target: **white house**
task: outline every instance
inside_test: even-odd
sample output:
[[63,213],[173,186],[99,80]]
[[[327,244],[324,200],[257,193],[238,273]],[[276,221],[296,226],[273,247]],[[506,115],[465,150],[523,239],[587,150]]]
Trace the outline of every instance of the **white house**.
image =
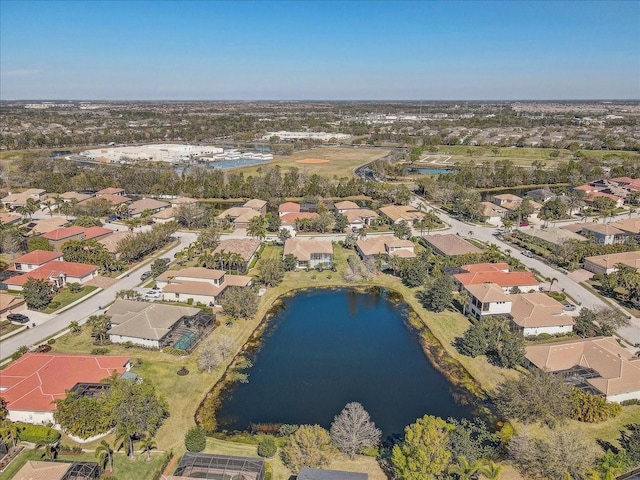
[[502,288],[495,284],[488,283],[486,284],[480,284],[468,285],[464,287],[470,296],[464,312],[471,314],[478,320],[483,316],[494,315],[506,315],[510,313],[513,302],[513,296],[505,294]]
[[333,243],[329,240],[315,240],[300,238],[290,238],[285,241],[283,257],[290,254],[294,256],[297,260],[296,268],[314,268],[320,265],[327,267],[333,263]]
[[199,302],[205,305],[217,306],[221,295],[228,286],[246,287],[251,285],[251,277],[236,275],[227,275],[224,271],[209,269],[201,267],[190,267],[180,270],[170,270],[166,271],[156,278],[157,285],[162,291],[163,300],[186,302],[190,300],[195,303]]
[[61,252],[48,251],[44,250],[35,250],[13,260],[13,270],[20,272],[29,272],[41,267],[47,263],[56,260],[60,260],[63,256]]
[[514,300],[509,315],[512,321],[514,330],[520,332],[525,336],[536,336],[542,334],[554,335],[571,333],[573,331],[574,321],[570,316],[564,314],[564,308],[559,302],[543,293],[532,293],[528,294],[518,294],[509,296]]

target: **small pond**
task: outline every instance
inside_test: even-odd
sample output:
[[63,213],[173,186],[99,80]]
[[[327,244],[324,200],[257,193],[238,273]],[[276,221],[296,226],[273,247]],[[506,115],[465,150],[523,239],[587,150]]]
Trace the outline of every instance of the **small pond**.
[[458,171],[454,169],[445,168],[423,167],[413,167],[409,169],[409,173],[428,174],[444,174],[455,173]]
[[269,321],[259,348],[254,353],[253,366],[245,372],[249,374],[248,384],[234,384],[222,394],[222,402],[217,417],[219,430],[248,430],[252,423],[318,424],[327,427],[347,403],[356,401],[362,404],[385,436],[402,433],[405,426],[427,413],[442,417],[472,417],[473,405],[460,405],[457,400],[468,396],[456,390],[425,356],[416,333],[407,324],[408,308],[404,303],[392,301],[383,289],[364,292],[352,289],[320,289],[302,292],[284,299],[282,307]]

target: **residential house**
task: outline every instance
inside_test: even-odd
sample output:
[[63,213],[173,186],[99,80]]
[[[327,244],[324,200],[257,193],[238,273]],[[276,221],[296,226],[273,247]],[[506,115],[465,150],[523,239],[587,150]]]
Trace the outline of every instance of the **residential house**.
[[340,202],[336,202],[334,205],[335,213],[338,214],[343,214],[348,211],[351,210],[357,210],[361,208],[359,205],[354,202],[350,201],[342,201]]
[[13,225],[18,224],[22,220],[22,216],[18,214],[4,212],[0,212],[0,225]]
[[343,214],[347,219],[348,224],[347,228],[354,231],[370,226],[374,220],[378,220],[379,216],[377,213],[372,210],[364,208],[358,208],[360,209],[346,210]]
[[70,222],[67,218],[60,216],[54,216],[52,217],[29,221],[28,223],[20,226],[20,228],[24,230],[26,235],[41,235],[57,229]]
[[94,195],[81,193],[73,191],[69,191],[64,193],[60,195],[60,199],[64,202],[69,203],[74,201],[79,202],[77,203],[90,199]]
[[640,270],[640,251],[631,251],[627,252],[587,257],[584,260],[584,269],[595,274],[608,274],[617,271],[617,265],[620,264],[627,266],[636,270]]
[[598,337],[564,342],[541,345],[534,345],[526,347],[526,357],[529,362],[541,370],[553,372],[564,377],[570,378],[575,386],[575,380],[580,380],[579,388],[602,394],[610,402],[622,402],[628,400],[640,400],[640,357],[635,357],[632,352],[620,346],[615,337]]
[[618,220],[609,224],[609,225],[622,231],[630,238],[640,241],[640,219],[633,219],[629,218],[631,219]]
[[73,226],[69,227],[62,227],[46,233],[41,236],[50,242],[56,251],[60,251],[65,243],[71,240],[99,240],[113,234],[113,230],[107,228],[94,226],[95,227],[88,227]]
[[315,219],[319,217],[319,214],[314,212],[291,212],[280,215],[281,227],[288,230],[292,236],[295,236],[296,230],[296,220],[309,219]]
[[24,298],[13,295],[6,293],[2,293],[0,296],[0,316],[5,316],[6,314],[18,312],[25,309],[25,302]]
[[593,204],[596,198],[608,198],[613,200],[616,208],[621,208],[624,204],[624,199],[612,194],[601,191],[592,191],[587,193],[584,201],[589,204]]
[[281,217],[288,214],[295,213],[299,213],[301,212],[301,208],[300,204],[292,202],[286,202],[284,203],[279,205],[278,212],[279,216]]
[[512,295],[507,295],[501,287],[495,284],[489,283],[473,284],[464,287],[469,295],[469,299],[465,308],[465,312],[479,319],[483,316],[494,315],[506,315],[510,313],[513,301]]
[[94,265],[74,262],[69,262],[58,260],[54,260],[48,262],[36,269],[20,275],[14,276],[3,281],[11,290],[22,291],[25,283],[31,278],[39,279],[47,281],[53,286],[57,288],[62,288],[69,283],[77,283],[84,284],[98,275],[98,266]]
[[297,475],[297,480],[368,480],[368,473],[351,472],[319,469],[308,467],[303,467]]
[[266,201],[259,199],[251,199],[244,204],[243,207],[248,208],[250,208],[256,211],[261,215],[266,215],[267,211],[267,201]]
[[467,271],[462,266],[462,273],[454,274],[453,277],[456,284],[461,288],[471,285],[483,284],[488,283],[495,284],[501,287],[505,293],[511,293],[516,289],[520,292],[537,292],[540,288],[540,283],[531,272],[513,272],[501,270],[497,270],[490,264],[478,264],[474,265],[472,271]]
[[42,202],[46,197],[46,191],[42,189],[29,188],[23,192],[11,194],[3,197],[0,201],[4,207],[9,210],[14,210],[27,204],[30,199],[36,202]]
[[176,212],[176,207],[172,207],[161,210],[157,212],[152,215],[152,220],[156,223],[167,223],[175,220]]
[[421,237],[439,254],[449,256],[457,256],[472,253],[482,253],[482,250],[459,236],[452,234],[441,234],[437,235],[429,235]]
[[65,462],[28,460],[16,474],[11,478],[14,480],[98,480],[101,475],[100,466],[95,462]]
[[595,242],[595,243],[609,245],[616,243],[626,243],[628,239],[628,233],[615,227],[610,224],[605,224],[592,223],[582,225],[581,233],[584,235],[592,236]]
[[131,232],[125,231],[116,231],[110,235],[97,240],[97,242],[105,246],[109,254],[114,258],[118,259],[120,255],[118,251],[118,246],[120,242],[125,238],[131,236],[135,236],[136,234]]
[[523,198],[513,194],[499,194],[501,195],[496,195],[492,197],[492,201],[494,204],[504,208],[508,210],[514,210],[523,202]]
[[198,200],[194,198],[188,197],[178,197],[170,200],[172,206],[177,206],[187,204],[193,204],[198,202]]
[[217,306],[220,302],[220,297],[228,286],[246,287],[251,285],[252,277],[237,275],[227,275],[223,270],[216,270],[199,267],[191,267],[180,270],[168,270],[156,278],[156,284],[162,291],[163,300],[185,302],[189,300],[207,305]]
[[333,243],[329,240],[317,240],[294,238],[290,238],[285,241],[284,248],[283,258],[287,255],[293,255],[297,261],[296,268],[314,268],[321,266],[328,268],[333,262]]
[[404,220],[411,225],[415,221],[423,219],[425,215],[414,207],[409,205],[388,205],[380,208],[380,212],[391,220],[392,223],[398,223]]
[[101,194],[103,195],[96,196],[80,202],[76,205],[82,206],[86,206],[92,202],[96,202],[102,199],[107,201],[114,207],[118,205],[128,203],[132,201],[132,199],[126,196],[113,194]]
[[542,334],[547,334],[551,335],[572,333],[574,322],[570,316],[564,314],[564,309],[561,303],[544,293],[528,293],[512,295],[513,301],[509,315],[514,326],[514,330],[520,332],[525,336],[534,336]]
[[125,194],[125,190],[121,188],[113,187],[109,187],[96,192],[97,197],[98,196],[112,195],[119,196],[124,196]]
[[149,212],[152,214],[156,213],[170,206],[169,202],[165,202],[149,198],[144,198],[131,203],[128,206],[128,213],[131,218],[136,218],[141,216],[145,212]]
[[13,260],[13,270],[20,272],[30,272],[39,268],[52,261],[62,259],[62,253],[58,252],[42,250],[34,250]]
[[501,224],[502,219],[508,210],[502,207],[490,202],[481,202],[482,214],[485,218],[486,222],[497,226]]
[[539,203],[544,203],[557,197],[552,191],[551,191],[549,187],[544,187],[542,188],[533,190],[526,192],[526,196],[532,200]]
[[222,240],[213,252],[214,255],[218,253],[224,253],[237,254],[244,264],[243,270],[246,270],[256,256],[262,242],[258,239],[245,238],[247,239],[230,239]]
[[559,246],[569,241],[575,241],[586,242],[585,238],[569,229],[563,227],[559,228],[556,227],[538,228],[527,229],[526,234],[543,240],[552,244]]
[[216,217],[218,221],[223,221],[230,220],[235,229],[245,229],[249,227],[251,220],[255,217],[261,216],[260,212],[250,207],[232,207],[227,209]]
[[132,367],[128,356],[82,355],[44,353],[26,353],[17,360],[9,364],[2,372],[0,379],[0,394],[7,402],[8,417],[11,421],[35,424],[55,424],[53,413],[56,409],[54,400],[66,398],[66,392],[79,383],[98,383],[115,373],[121,375]]
[[386,257],[394,256],[402,258],[416,258],[414,250],[415,244],[409,240],[401,239],[394,236],[388,235],[379,235],[356,241],[356,250],[362,259],[369,257],[374,257],[378,255],[382,255]]
[[201,312],[199,308],[168,305],[157,303],[142,302],[122,299],[117,299],[108,309],[107,313],[110,319],[111,327],[109,331],[109,338],[112,343],[125,343],[129,342],[133,344],[151,348],[161,348],[168,344],[167,339],[171,334],[184,320],[195,316]]

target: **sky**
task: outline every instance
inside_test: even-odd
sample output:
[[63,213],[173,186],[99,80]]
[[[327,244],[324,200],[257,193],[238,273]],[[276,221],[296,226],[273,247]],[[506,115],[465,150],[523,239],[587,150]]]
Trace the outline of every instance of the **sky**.
[[34,99],[117,100],[519,100],[588,99],[640,99],[640,1],[449,1],[221,1],[190,2],[186,1],[56,1],[0,0],[0,100]]

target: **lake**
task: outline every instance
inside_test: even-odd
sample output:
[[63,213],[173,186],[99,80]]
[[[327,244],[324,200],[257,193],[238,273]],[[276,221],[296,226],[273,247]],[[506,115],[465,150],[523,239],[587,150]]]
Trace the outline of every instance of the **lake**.
[[409,171],[411,173],[426,174],[441,174],[456,173],[455,169],[442,168],[426,167],[417,167],[413,168],[410,168]]
[[224,430],[248,430],[252,423],[320,424],[328,429],[333,419],[347,403],[356,401],[362,404],[385,436],[402,433],[406,426],[425,414],[457,418],[473,416],[473,405],[458,405],[455,399],[464,397],[463,392],[457,391],[426,357],[418,340],[418,334],[407,325],[408,308],[404,303],[392,302],[388,293],[381,289],[363,292],[352,289],[319,289],[303,292],[284,298],[282,306],[269,321],[261,342],[252,359],[253,366],[247,370],[249,383],[235,384],[222,393],[222,402],[217,416],[218,428]]

